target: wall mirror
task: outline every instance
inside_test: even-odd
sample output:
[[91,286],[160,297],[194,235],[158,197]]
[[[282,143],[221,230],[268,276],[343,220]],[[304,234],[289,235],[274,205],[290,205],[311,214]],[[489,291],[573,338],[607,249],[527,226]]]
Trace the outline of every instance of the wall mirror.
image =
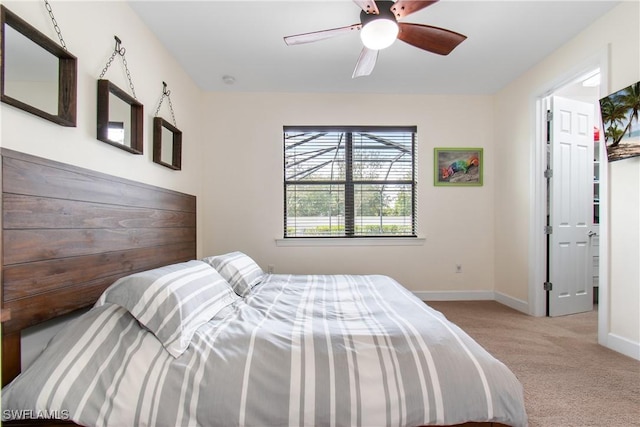
[[170,123],[160,117],[154,117],[153,138],[153,160],[154,162],[175,170],[181,170],[182,132]]
[[74,56],[2,5],[0,5],[1,22],[0,26],[1,72],[0,84],[1,88],[1,101],[20,109],[58,124],[71,127],[76,127],[77,60]]
[[143,154],[143,105],[134,98],[108,80],[98,79],[97,100],[97,139],[114,146],[135,154]]

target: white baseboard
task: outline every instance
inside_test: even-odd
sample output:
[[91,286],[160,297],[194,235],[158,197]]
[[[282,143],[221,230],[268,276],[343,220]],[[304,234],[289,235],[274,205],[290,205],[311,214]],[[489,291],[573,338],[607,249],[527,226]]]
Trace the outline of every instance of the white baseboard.
[[640,360],[640,343],[632,341],[626,338],[617,335],[610,332],[607,336],[607,343],[606,347],[632,358],[636,360]]
[[529,306],[527,302],[512,297],[505,294],[493,291],[415,291],[414,294],[423,301],[469,301],[494,300],[515,310],[528,314]]
[[500,303],[525,314],[529,314],[529,303],[527,302],[510,296],[499,292],[495,292],[495,300]]
[[462,301],[471,300],[469,301],[478,300],[494,300],[495,296],[493,291],[417,291],[413,293],[423,301]]

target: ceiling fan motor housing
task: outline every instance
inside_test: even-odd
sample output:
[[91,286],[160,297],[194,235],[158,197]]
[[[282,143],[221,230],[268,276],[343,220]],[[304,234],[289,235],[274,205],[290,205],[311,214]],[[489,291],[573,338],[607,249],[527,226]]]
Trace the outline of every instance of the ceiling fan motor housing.
[[381,19],[387,19],[391,20],[396,21],[395,15],[391,9],[395,3],[392,1],[375,1],[379,11],[379,14],[368,13],[362,10],[360,14],[361,23],[363,26],[370,22],[374,20]]

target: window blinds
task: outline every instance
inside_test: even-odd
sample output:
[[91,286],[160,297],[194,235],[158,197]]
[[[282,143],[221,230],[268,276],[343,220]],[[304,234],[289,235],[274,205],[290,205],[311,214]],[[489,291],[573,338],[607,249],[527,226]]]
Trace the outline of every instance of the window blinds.
[[355,237],[378,236],[416,236],[416,161],[416,127],[284,127],[284,237]]

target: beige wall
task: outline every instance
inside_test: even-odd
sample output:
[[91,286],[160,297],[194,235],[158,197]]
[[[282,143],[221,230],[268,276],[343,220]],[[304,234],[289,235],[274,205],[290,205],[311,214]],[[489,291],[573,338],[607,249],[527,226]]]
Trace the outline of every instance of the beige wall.
[[[60,1],[51,3],[69,52],[78,58],[77,128],[63,127],[2,103],[0,109],[1,127],[0,146],[15,150],[199,196],[202,161],[200,154],[200,134],[202,121],[200,115],[201,92],[155,37],[142,23],[126,2],[72,2]],[[133,80],[138,100],[144,104],[144,154],[134,155],[96,140],[97,80],[115,46],[114,35],[118,36],[126,50],[126,58]],[[162,81],[166,81],[169,87],[178,127],[183,133],[182,171],[174,171],[152,162],[152,120],[162,93]],[[4,5],[54,41],[59,40],[42,1],[3,1]],[[116,57],[105,77],[130,94],[129,86],[121,59]],[[166,99],[159,114],[171,122]],[[199,224],[204,216],[199,213]]]
[[[510,180],[496,180],[495,216],[497,233],[495,237],[496,257],[496,291],[526,299],[530,283],[530,242],[529,235],[533,184],[531,180],[532,146],[535,142],[535,114],[534,103],[541,90],[575,71],[575,67],[604,51],[609,53],[608,87],[611,93],[640,80],[640,2],[622,2],[622,3],[561,48],[495,95],[495,119],[496,153],[495,164],[499,166],[501,176],[509,176]],[[609,291],[607,308],[610,318],[610,330],[605,332],[624,341],[626,347],[638,352],[640,345],[640,276],[638,266],[640,255],[640,241],[638,227],[640,220],[640,160],[632,159],[609,164],[609,209],[610,227],[607,231],[610,237]]]
[[[210,162],[204,171],[205,189],[202,200],[208,216],[204,232],[204,253],[213,254],[236,249],[246,251],[265,268],[273,263],[276,272],[307,273],[381,273],[391,275],[412,291],[493,291],[494,277],[494,176],[493,120],[491,96],[419,96],[245,93],[237,94],[215,93],[206,95],[204,112],[211,133],[203,154]],[[282,125],[416,125],[418,129],[418,231],[426,240],[422,246],[404,246],[279,247],[275,240],[283,236],[283,186]],[[484,186],[468,188],[433,187],[433,147],[483,147],[485,159]],[[455,263],[463,264],[463,273],[455,274]]]

